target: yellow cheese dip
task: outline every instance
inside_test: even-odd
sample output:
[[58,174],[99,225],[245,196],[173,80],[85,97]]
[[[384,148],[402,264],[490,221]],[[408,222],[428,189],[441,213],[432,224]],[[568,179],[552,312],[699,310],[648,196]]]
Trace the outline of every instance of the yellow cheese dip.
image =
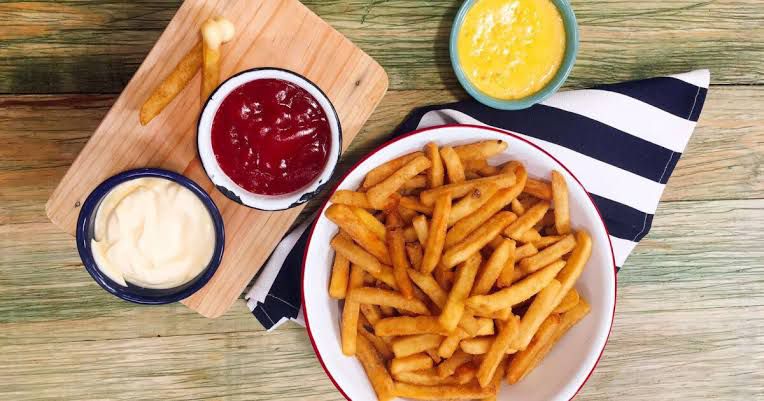
[[549,0],[478,0],[466,13],[459,31],[457,45],[459,62],[469,81],[482,92],[494,98],[512,100],[526,97],[542,89],[554,76],[562,62],[566,44],[564,25],[557,7]]
[[204,270],[212,258],[216,238],[212,218],[208,210],[199,198],[188,189],[170,180],[159,178],[148,177],[136,179],[120,184],[106,195],[99,207],[95,219],[94,238],[91,242],[92,253],[99,269],[112,280],[123,286],[128,282],[145,288],[162,289],[177,287],[191,280]]

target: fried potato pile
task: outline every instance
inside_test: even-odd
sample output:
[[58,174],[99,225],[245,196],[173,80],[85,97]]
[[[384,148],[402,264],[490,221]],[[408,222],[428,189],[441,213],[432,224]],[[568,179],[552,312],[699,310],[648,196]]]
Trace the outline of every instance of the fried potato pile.
[[483,141],[462,146],[441,146],[431,142],[422,151],[401,156],[371,170],[357,191],[339,190],[332,197],[325,214],[340,230],[330,243],[336,254],[328,288],[330,297],[344,301],[341,322],[342,352],[359,358],[380,401],[398,396],[424,400],[445,399],[494,399],[504,378],[510,385],[518,382],[536,367],[560,338],[589,312],[590,307],[574,286],[591,254],[592,242],[587,231],[571,229],[568,192],[564,176],[553,170],[549,181],[530,178],[521,162],[511,161],[499,166],[489,165],[488,159],[508,149],[504,141]]

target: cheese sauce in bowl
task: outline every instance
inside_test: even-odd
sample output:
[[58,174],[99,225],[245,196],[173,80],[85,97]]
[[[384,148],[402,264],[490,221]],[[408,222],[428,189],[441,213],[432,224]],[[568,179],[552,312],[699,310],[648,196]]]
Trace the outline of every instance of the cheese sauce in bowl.
[[452,30],[450,51],[453,65],[459,81],[466,90],[479,101],[494,108],[505,109],[518,109],[525,108],[544,99],[556,91],[563,83],[573,66],[577,49],[577,28],[574,14],[566,0],[467,0],[458,13]]

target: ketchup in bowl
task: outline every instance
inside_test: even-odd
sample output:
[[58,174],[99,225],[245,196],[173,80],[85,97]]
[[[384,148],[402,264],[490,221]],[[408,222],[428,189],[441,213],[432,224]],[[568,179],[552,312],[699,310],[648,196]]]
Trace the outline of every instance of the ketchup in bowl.
[[222,101],[213,119],[211,130],[211,140],[212,150],[221,169],[230,179],[242,188],[255,194],[268,195],[280,195],[294,192],[306,186],[321,173],[328,160],[332,138],[331,128],[326,113],[315,97],[306,90],[286,80],[271,78],[248,81],[234,89]]

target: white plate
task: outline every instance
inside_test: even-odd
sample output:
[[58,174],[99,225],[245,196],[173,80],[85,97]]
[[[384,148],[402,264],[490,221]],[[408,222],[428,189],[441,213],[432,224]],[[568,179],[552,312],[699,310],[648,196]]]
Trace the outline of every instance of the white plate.
[[[560,171],[569,185],[570,211],[573,229],[587,229],[593,239],[593,252],[576,287],[592,307],[591,312],[567,333],[539,366],[520,383],[510,386],[504,380],[498,400],[546,401],[563,401],[571,399],[583,385],[595,367],[604,348],[611,329],[615,307],[616,289],[615,266],[611,243],[603,221],[596,207],[578,180],[562,165],[549,154],[521,138],[505,131],[479,126],[451,125],[420,130],[394,140],[384,145],[361,161],[343,178],[336,189],[354,189],[358,187],[369,170],[396,157],[421,149],[430,141],[452,145],[499,139],[509,142],[508,150],[490,160],[492,165],[511,160],[519,160],[524,164],[531,177],[548,177],[553,169]],[[322,208],[309,239],[303,266],[303,302],[308,330],[315,351],[327,374],[344,396],[352,400],[375,400],[376,396],[357,358],[344,356],[341,351],[339,302],[330,298],[327,292],[333,255],[329,242],[338,230],[324,215],[326,203]]]

